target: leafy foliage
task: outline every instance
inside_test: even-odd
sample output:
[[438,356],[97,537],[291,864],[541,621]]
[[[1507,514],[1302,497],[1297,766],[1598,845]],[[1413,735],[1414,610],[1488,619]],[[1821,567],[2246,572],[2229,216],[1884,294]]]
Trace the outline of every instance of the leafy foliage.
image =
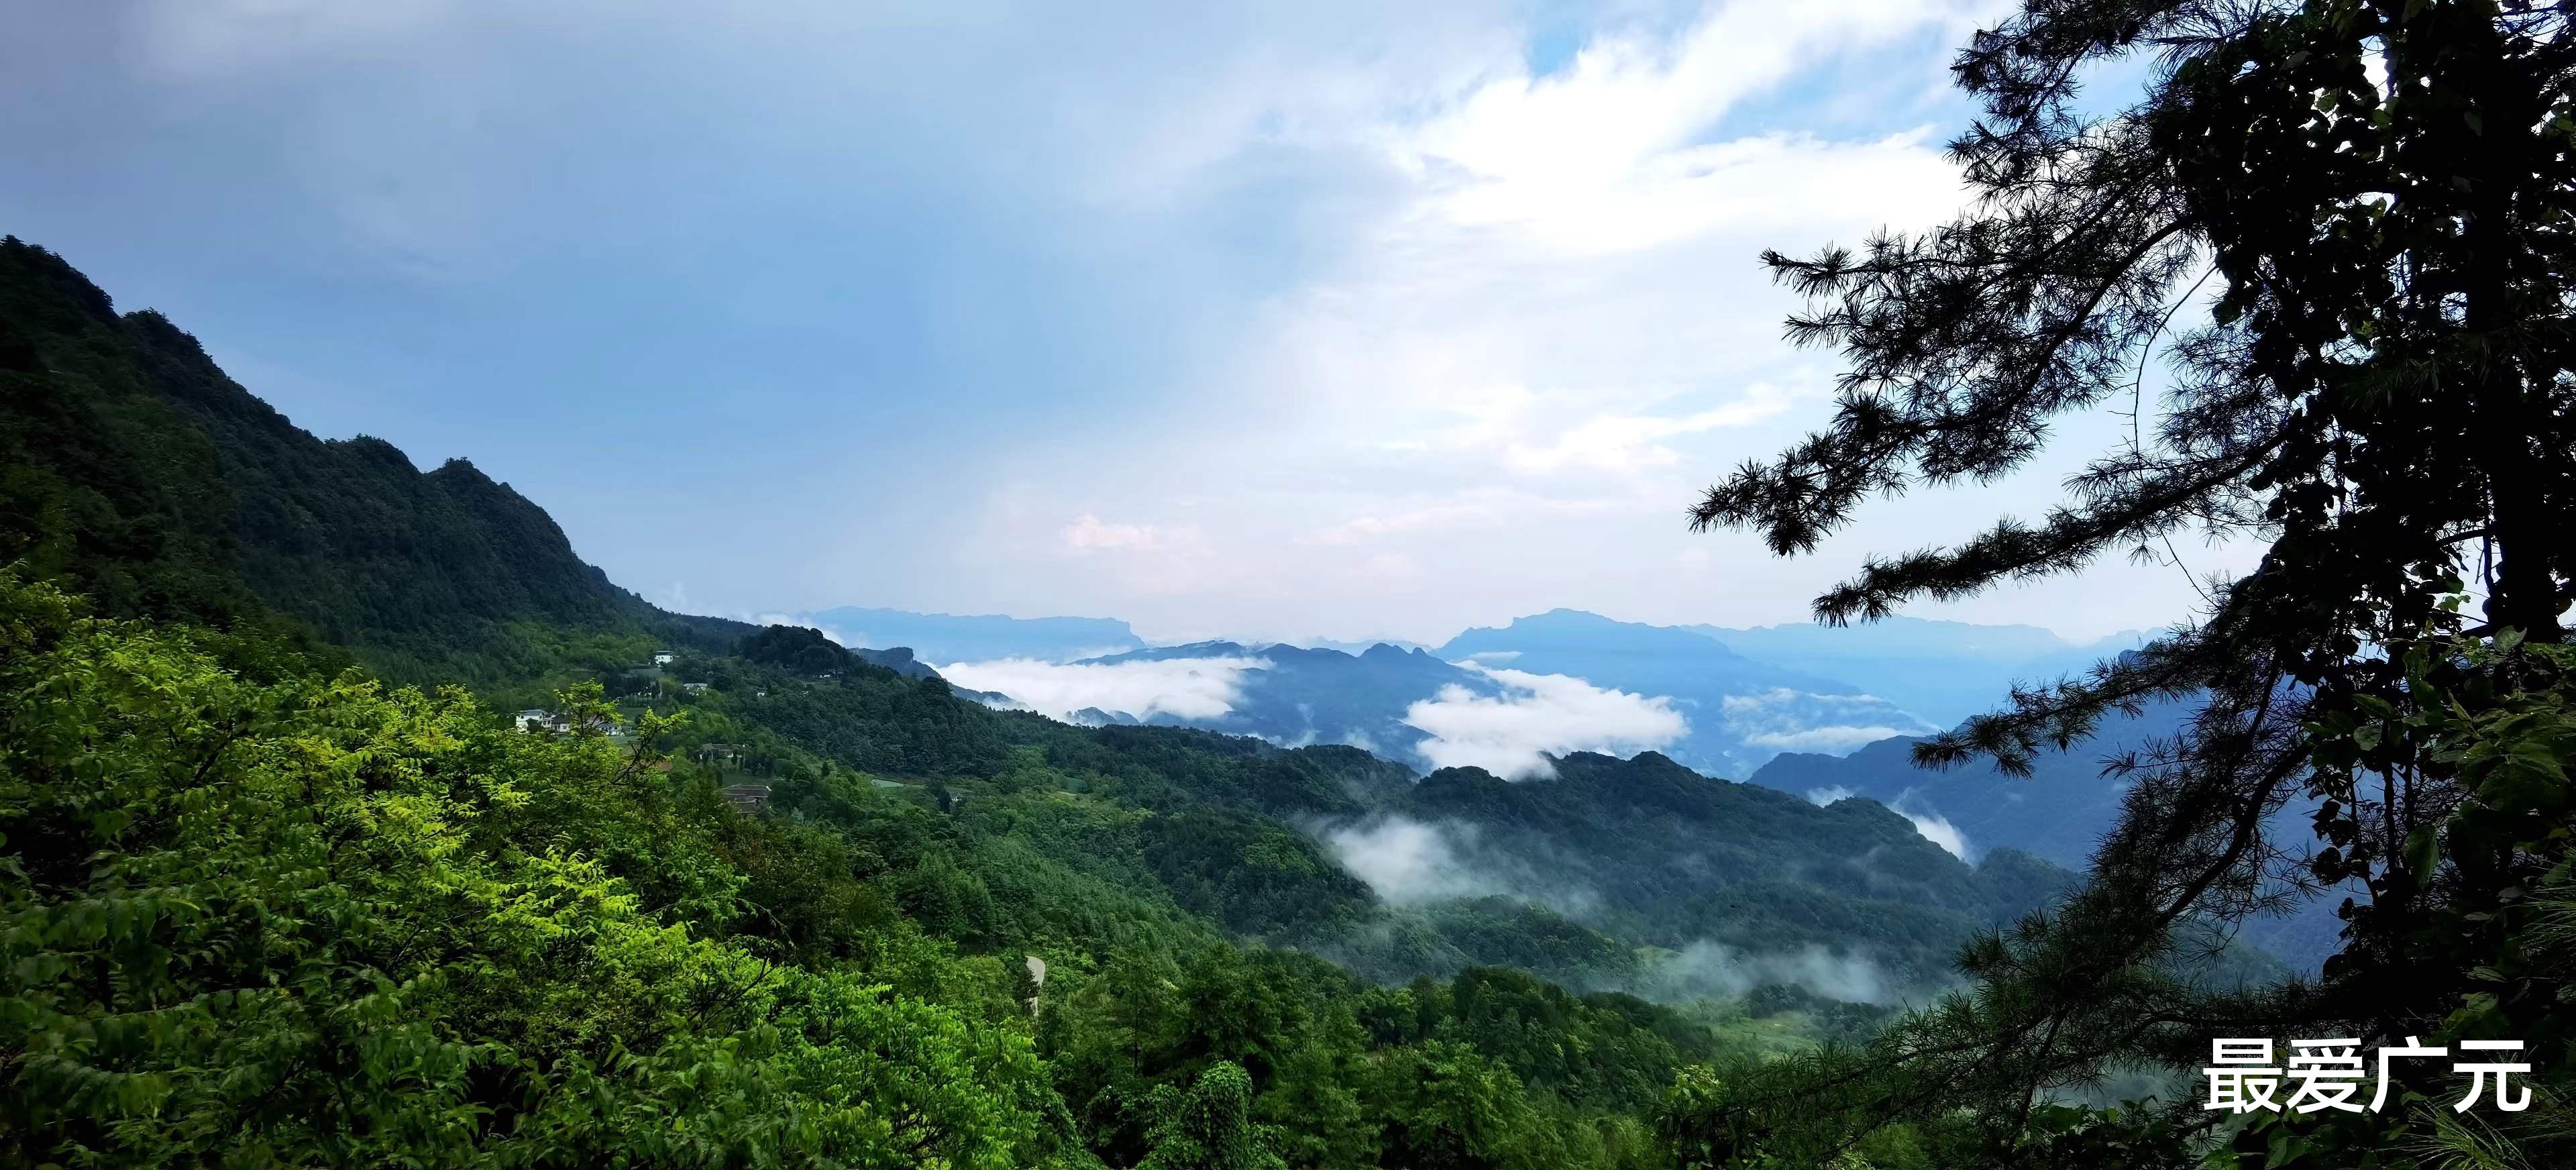
[[[70,600],[46,587],[0,580],[0,687],[11,713],[0,738],[0,834],[5,834],[6,992],[0,1022],[11,1160],[32,1166],[86,1158],[127,1165],[246,1160],[286,1162],[762,1164],[790,1156],[858,1165],[1026,1166],[1072,1151],[1030,1042],[973,1009],[896,992],[855,970],[781,965],[720,934],[740,906],[741,876],[715,861],[704,829],[645,791],[645,758],[592,734],[550,739],[501,730],[462,694],[385,690],[354,675],[254,686],[224,672],[183,638],[76,614]],[[649,905],[637,885],[671,891]]]
[[301,634],[305,651],[324,643],[351,648],[374,669],[403,680],[488,682],[543,675],[562,666],[594,668],[631,665],[660,644],[726,648],[746,627],[659,612],[578,559],[561,531],[541,509],[461,459],[422,474],[392,445],[370,437],[325,442],[302,430],[222,374],[192,336],[151,310],[118,315],[110,298],[54,254],[11,237],[0,241],[0,446],[13,456],[0,474],[0,564],[23,560],[35,576],[61,580],[109,613]]
[[[29,1164],[312,1163],[1415,1166],[1662,1166],[1672,1150],[1650,1119],[1692,1068],[1750,1066],[1874,1028],[1882,1010],[1777,988],[1668,1006],[1621,992],[1655,985],[1685,944],[1876,956],[1919,978],[1982,923],[2053,900],[2069,875],[2008,854],[1971,868],[1872,806],[1828,808],[1695,774],[1661,758],[1569,757],[1557,781],[1512,786],[1470,769],[1426,779],[1351,747],[1294,748],[1177,727],[1075,728],[967,701],[909,658],[844,652],[814,631],[677,618],[606,585],[533,505],[458,465],[422,476],[382,443],[314,441],[223,378],[186,337],[152,314],[122,315],[57,258],[13,241],[0,248],[10,571],[0,574],[0,885],[8,927],[0,937],[0,1142]],[[1336,830],[1408,817],[1521,856],[1558,889],[1390,903],[1325,844]],[[352,658],[398,680],[475,681],[504,706],[549,705],[572,731],[523,730],[462,691],[385,685],[348,666]],[[98,617],[60,585],[97,592]]]
[[[1814,606],[1836,624],[2077,568],[2108,552],[2169,561],[2186,531],[2262,543],[2259,569],[2210,586],[2204,620],[1916,747],[1918,762],[1946,766],[1981,756],[2024,776],[2039,752],[2083,739],[2106,715],[2188,697],[2203,704],[2187,726],[2113,763],[2128,789],[2081,894],[1967,950],[1974,991],[1910,1019],[1861,1053],[1835,1051],[1693,1086],[1685,1134],[1709,1160],[1826,1162],[1885,1132],[1933,1133],[1948,1164],[2430,1165],[2497,1143],[2412,1117],[2264,1122],[2222,1135],[2219,1115],[2169,1093],[2116,1110],[2075,1107],[2066,1094],[2198,1063],[2213,1035],[2347,1036],[2373,1045],[2444,1032],[2533,1038],[2540,1069],[2566,1066],[2559,976],[2516,998],[2507,972],[2530,959],[2525,907],[2566,856],[2560,641],[2576,563],[2564,520],[2576,502],[2575,367],[2567,320],[2576,170],[2576,45],[2566,8],[2485,0],[2032,0],[1962,51],[1953,72],[1984,116],[1951,146],[1979,197],[1968,213],[1931,232],[1767,262],[1811,303],[1789,326],[1794,339],[1838,348],[1848,364],[1833,425],[1767,463],[1749,463],[1706,493],[1696,523],[1756,529],[1778,554],[1810,552],[1872,495],[1996,478],[2026,464],[2061,416],[2104,407],[2131,416],[2130,437],[2070,481],[2073,498],[2034,525],[2008,519],[1959,546],[1871,560]],[[2213,950],[2231,922],[2349,890],[2342,941],[2318,982],[2250,991],[2182,978],[2177,957]],[[2137,101],[2108,110],[2080,95],[2095,67],[2135,55],[2152,59]],[[2533,1166],[2564,1160],[2564,1139],[2544,1129],[2509,1138]],[[2278,829],[2297,802],[2316,808],[2313,841]],[[2160,413],[2143,394],[2159,353],[2169,376]]]

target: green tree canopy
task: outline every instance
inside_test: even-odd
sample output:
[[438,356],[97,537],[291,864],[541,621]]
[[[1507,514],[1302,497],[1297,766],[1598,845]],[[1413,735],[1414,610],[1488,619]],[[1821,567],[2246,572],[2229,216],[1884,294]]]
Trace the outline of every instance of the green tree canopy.
[[[780,965],[715,930],[737,910],[742,875],[714,859],[703,831],[659,814],[645,757],[592,734],[553,738],[509,731],[460,692],[389,691],[359,676],[252,684],[221,668],[183,636],[85,616],[59,591],[0,580],[0,1079],[0,1149],[11,1164],[765,1165],[788,1161],[881,1167],[1045,1165],[1068,1149],[1055,1096],[1026,1036],[845,971]],[[657,911],[615,869],[655,873]]]

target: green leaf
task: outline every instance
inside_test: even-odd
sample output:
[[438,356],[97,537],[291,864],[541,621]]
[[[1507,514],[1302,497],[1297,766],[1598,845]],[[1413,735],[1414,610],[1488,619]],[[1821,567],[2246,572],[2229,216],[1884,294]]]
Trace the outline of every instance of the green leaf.
[[2403,855],[2409,868],[2419,881],[2428,879],[2438,868],[2440,857],[2440,840],[2436,826],[2426,825],[2416,829],[2408,836]]

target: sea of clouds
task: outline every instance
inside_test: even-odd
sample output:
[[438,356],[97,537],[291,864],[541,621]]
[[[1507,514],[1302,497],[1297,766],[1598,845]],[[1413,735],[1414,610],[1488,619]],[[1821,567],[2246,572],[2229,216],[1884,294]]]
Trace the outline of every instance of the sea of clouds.
[[1474,766],[1510,780],[1553,777],[1552,757],[1580,750],[1624,756],[1665,747],[1689,734],[1689,724],[1669,699],[1598,687],[1573,676],[1521,672],[1470,661],[1464,665],[1496,683],[1497,694],[1483,696],[1458,685],[1445,686],[1431,698],[1411,703],[1402,721],[1429,735],[1416,749],[1433,767]]
[[1208,720],[1227,714],[1241,700],[1245,674],[1271,665],[1266,659],[1244,656],[1129,661],[1060,663],[1024,658],[940,665],[934,669],[957,686],[1005,695],[1019,708],[1066,720],[1086,708],[1131,715],[1144,720],[1164,713],[1183,720]]

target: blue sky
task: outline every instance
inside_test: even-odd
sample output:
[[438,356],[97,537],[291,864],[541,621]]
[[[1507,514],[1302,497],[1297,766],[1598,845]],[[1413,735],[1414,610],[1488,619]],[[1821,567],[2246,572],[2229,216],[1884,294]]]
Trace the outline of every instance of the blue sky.
[[[2112,424],[2097,421],[2014,482],[1888,503],[1811,559],[1772,561],[1748,535],[1691,536],[1680,521],[1699,484],[1823,419],[1832,358],[1779,342],[1791,298],[1768,285],[1753,257],[1938,220],[1961,200],[1938,144],[1968,113],[1945,87],[1948,52],[1995,4],[1843,0],[1793,4],[1366,3],[886,6],[805,0],[718,6],[662,0],[145,0],[72,6],[12,0],[0,73],[0,230],[59,250],[130,307],[157,307],[197,334],[233,375],[319,435],[382,435],[426,467],[462,454],[548,508],[585,556],[656,601],[744,616],[846,605],[1125,616],[1150,638],[1398,635],[1425,640],[1563,604],[1654,622],[1785,622],[1859,557],[1964,535],[2002,510],[2034,515]],[[2193,596],[2179,569],[2109,563],[2087,575],[1921,612],[2094,635],[2180,618]],[[2240,553],[2185,548],[2194,569],[2225,568]]]

